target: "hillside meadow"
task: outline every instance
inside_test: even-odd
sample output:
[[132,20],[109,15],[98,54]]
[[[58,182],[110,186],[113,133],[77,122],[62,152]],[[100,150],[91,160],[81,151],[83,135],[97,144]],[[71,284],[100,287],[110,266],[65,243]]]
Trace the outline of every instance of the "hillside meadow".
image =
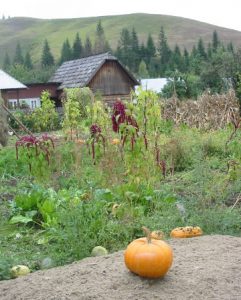
[[213,32],[217,31],[220,38],[225,45],[231,42],[237,49],[241,44],[240,42],[241,32],[189,19],[173,16],[162,15],[142,14],[136,14],[126,15],[68,19],[53,19],[49,20],[20,17],[10,18],[11,19],[0,20],[0,64],[2,64],[6,53],[11,57],[14,57],[14,53],[18,41],[21,45],[23,53],[30,52],[34,64],[39,63],[41,59],[41,55],[44,41],[47,37],[52,52],[56,60],[59,60],[62,44],[68,38],[71,44],[77,32],[78,32],[83,43],[87,36],[94,42],[96,27],[100,19],[104,29],[106,37],[112,49],[116,50],[120,34],[123,28],[130,30],[135,29],[141,42],[145,42],[150,33],[156,43],[157,42],[161,26],[165,29],[169,44],[173,49],[177,43],[182,50],[185,47],[189,52],[201,37],[206,46],[211,41]]
[[[153,92],[141,91],[134,102],[125,103],[117,101],[112,109],[104,107],[103,102],[96,100],[86,100],[87,105],[83,107],[80,100],[73,96],[74,90],[64,104],[65,113],[59,131],[38,132],[33,136],[23,136],[19,141],[15,136],[11,137],[8,146],[0,149],[0,279],[10,279],[9,267],[17,264],[26,265],[33,271],[60,266],[91,256],[92,249],[99,244],[104,247],[111,253],[125,248],[130,241],[143,235],[141,227],[145,225],[152,230],[161,230],[168,241],[171,229],[181,226],[200,226],[206,236],[214,234],[241,236],[240,202],[241,179],[241,134],[238,120],[226,124],[223,128],[209,129],[190,127],[184,124],[175,125],[173,121],[162,118],[163,109],[158,97]],[[52,121],[45,118],[46,130]],[[42,117],[47,112],[41,111]]]

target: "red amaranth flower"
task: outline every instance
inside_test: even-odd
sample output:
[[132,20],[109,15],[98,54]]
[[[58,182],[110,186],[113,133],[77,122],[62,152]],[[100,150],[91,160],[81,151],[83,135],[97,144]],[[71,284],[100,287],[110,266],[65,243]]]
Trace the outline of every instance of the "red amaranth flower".
[[[38,137],[31,135],[27,135],[22,137],[17,141],[15,145],[16,149],[16,157],[18,160],[18,151],[19,147],[22,147],[27,150],[27,155],[29,159],[31,158],[30,149],[35,148],[35,154],[36,158],[39,154],[39,152],[42,152],[45,156],[46,160],[49,165],[50,159],[50,152],[49,148],[50,144],[54,149],[54,143],[52,138],[47,134],[43,134],[42,136]],[[30,173],[32,168],[31,165],[31,161],[29,161],[29,165]]]
[[101,132],[103,132],[102,131],[99,125],[95,124],[92,124],[90,128],[91,139],[90,140],[92,152],[92,157],[94,161],[95,157],[95,143],[98,143],[100,139],[104,149],[104,153],[105,151],[105,139]]
[[90,132],[92,137],[96,136],[97,134],[101,133],[101,129],[100,126],[99,126],[96,124],[92,124],[90,128]]
[[119,126],[120,124],[125,122],[126,118],[125,108],[125,104],[119,100],[117,100],[114,105],[113,108],[112,123],[113,131],[115,132],[119,132]]

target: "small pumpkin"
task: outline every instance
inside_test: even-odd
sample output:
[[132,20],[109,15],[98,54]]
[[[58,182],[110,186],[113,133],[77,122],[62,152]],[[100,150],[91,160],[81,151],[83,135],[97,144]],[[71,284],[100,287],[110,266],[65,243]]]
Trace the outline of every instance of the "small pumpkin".
[[165,242],[161,240],[151,239],[151,231],[147,228],[143,226],[143,230],[147,236],[135,240],[130,243],[125,251],[124,255],[124,259],[126,267],[131,271],[136,274],[142,277],[149,278],[156,278],[163,277],[167,272],[172,265],[173,257],[173,252],[171,247]]
[[152,231],[151,234],[151,238],[153,239],[160,240],[164,239],[164,233],[160,230],[155,230],[157,231]]
[[82,145],[85,144],[85,140],[81,139],[77,139],[76,142],[76,144]]
[[191,226],[187,226],[185,227],[178,227],[172,230],[170,234],[171,237],[176,238],[188,238],[192,237],[201,236],[203,233],[202,229],[200,227],[196,226],[196,227]]
[[11,274],[13,278],[16,278],[17,277],[26,275],[30,273],[30,270],[27,266],[23,265],[15,265],[17,266],[13,266],[10,271],[11,271]]
[[116,138],[114,138],[111,142],[112,145],[119,145],[120,144],[120,140]]
[[107,255],[108,253],[107,249],[101,246],[97,246],[93,248],[91,254],[93,256],[98,256]]

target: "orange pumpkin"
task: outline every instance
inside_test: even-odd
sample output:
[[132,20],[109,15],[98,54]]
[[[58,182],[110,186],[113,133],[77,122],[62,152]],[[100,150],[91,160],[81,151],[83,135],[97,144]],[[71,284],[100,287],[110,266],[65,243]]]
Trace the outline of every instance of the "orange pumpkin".
[[164,238],[164,233],[162,231],[158,230],[154,231],[151,232],[151,237],[152,239],[161,240]]
[[143,277],[150,278],[156,278],[163,277],[167,272],[171,266],[173,259],[173,255],[172,248],[165,242],[161,240],[151,239],[151,234],[150,230],[145,227],[143,227],[144,232],[146,233],[146,237],[140,238],[135,240],[130,243],[125,251],[124,255],[124,259],[126,267],[131,271],[136,274]]
[[76,142],[77,144],[81,145],[85,144],[85,140],[81,139],[77,139]]
[[184,227],[178,227],[172,230],[170,234],[171,237],[176,238],[186,238],[199,236],[203,234],[203,232],[201,228],[197,226],[195,227],[191,226],[188,226]]
[[119,145],[120,144],[120,140],[116,138],[114,138],[111,142],[112,145]]

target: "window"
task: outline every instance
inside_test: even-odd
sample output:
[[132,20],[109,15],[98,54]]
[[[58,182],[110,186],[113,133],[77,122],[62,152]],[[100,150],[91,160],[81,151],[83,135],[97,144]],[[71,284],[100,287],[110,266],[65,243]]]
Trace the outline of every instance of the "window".
[[34,109],[37,107],[37,101],[35,100],[31,100],[31,108]]
[[9,100],[8,104],[9,102],[9,108],[12,109],[16,109],[17,107],[17,100]]

